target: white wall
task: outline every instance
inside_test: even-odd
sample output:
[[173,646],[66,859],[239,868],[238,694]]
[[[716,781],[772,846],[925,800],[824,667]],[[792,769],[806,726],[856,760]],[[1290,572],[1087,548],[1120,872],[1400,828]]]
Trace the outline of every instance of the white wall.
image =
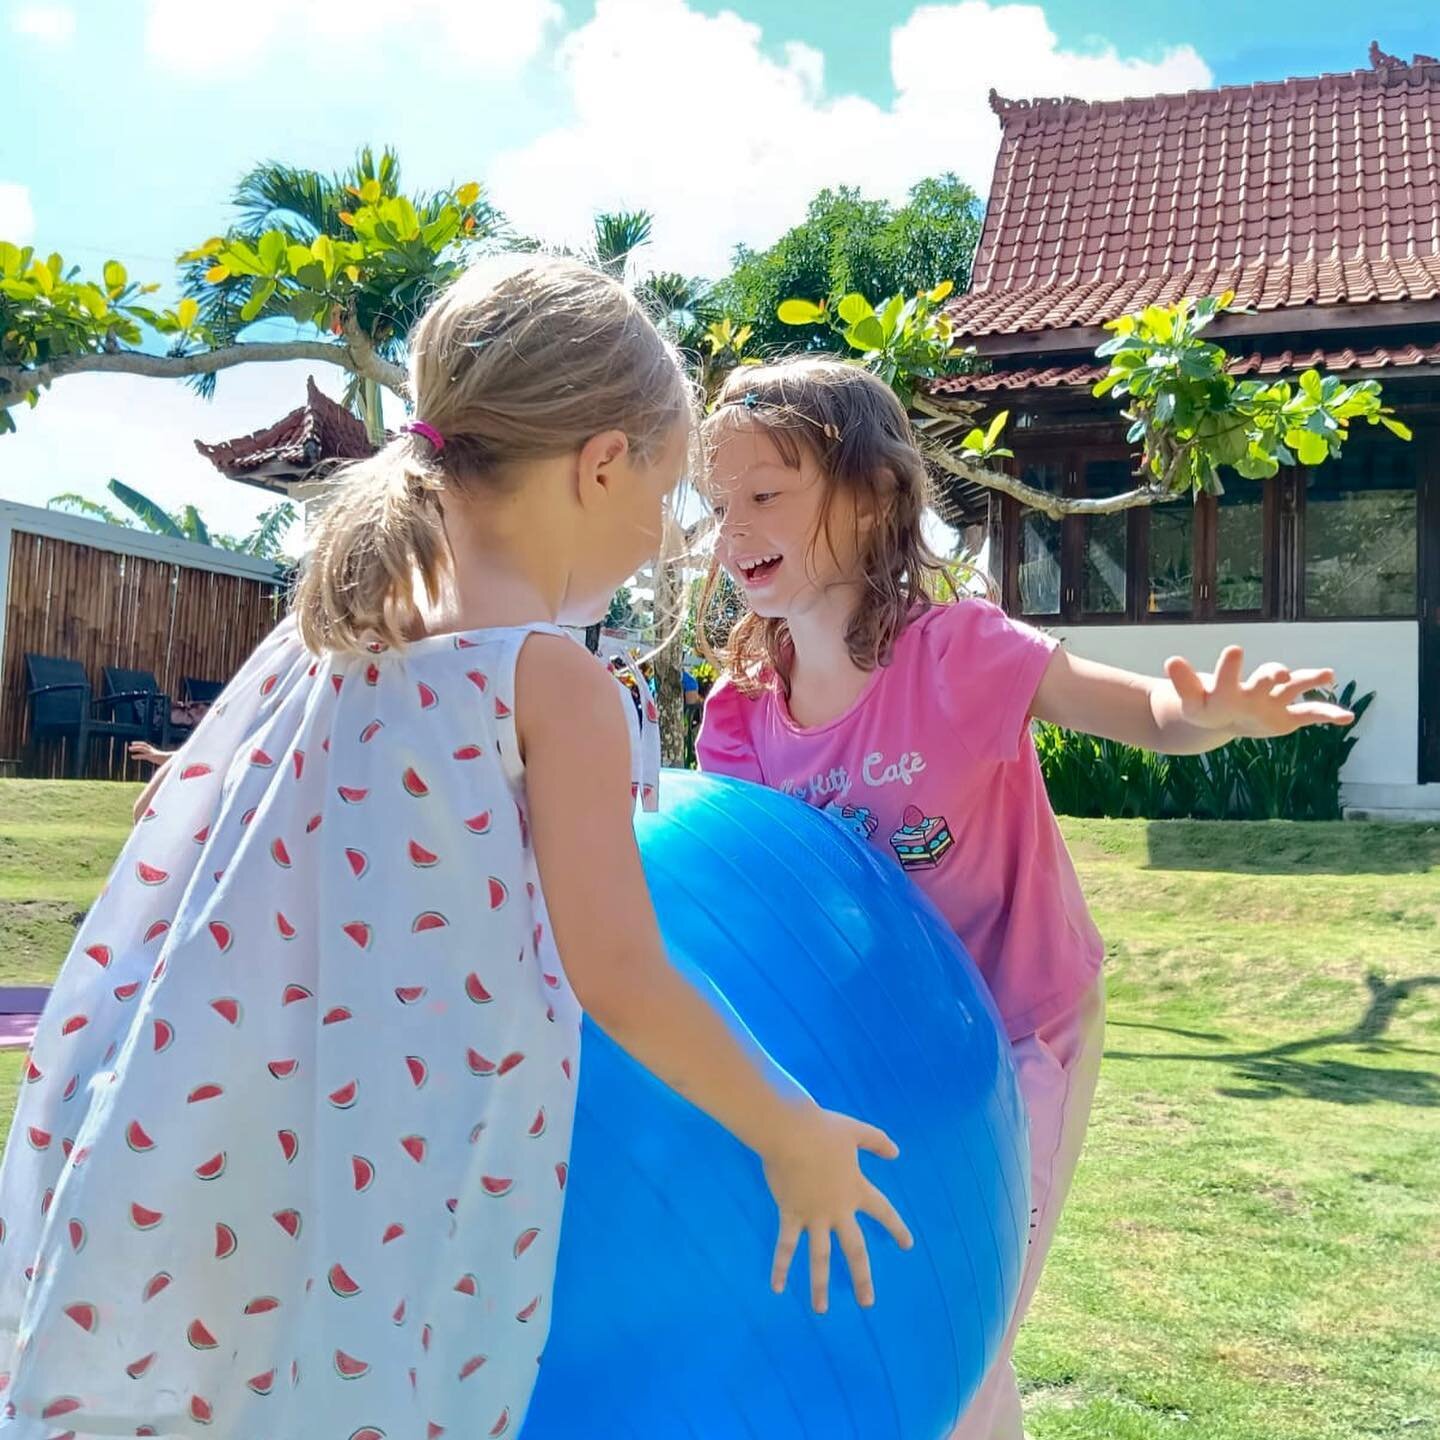
[[1418,758],[1419,652],[1418,623],[1409,620],[1389,622],[1335,622],[1056,627],[1054,632],[1074,655],[1151,674],[1160,674],[1164,659],[1181,653],[1200,669],[1209,669],[1225,644],[1241,644],[1246,650],[1246,668],[1270,660],[1281,661],[1292,668],[1328,666],[1335,670],[1339,687],[1354,678],[1359,694],[1373,689],[1377,696],[1359,724],[1358,741],[1341,775],[1347,786],[1416,787]]

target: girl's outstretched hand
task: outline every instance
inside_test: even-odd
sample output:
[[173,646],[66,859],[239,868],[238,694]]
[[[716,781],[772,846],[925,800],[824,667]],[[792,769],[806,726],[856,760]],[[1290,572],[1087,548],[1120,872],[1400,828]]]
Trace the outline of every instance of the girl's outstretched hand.
[[912,1235],[885,1194],[862,1173],[857,1155],[861,1149],[889,1160],[898,1157],[898,1147],[882,1130],[842,1114],[825,1110],[808,1100],[794,1102],[794,1120],[762,1155],[766,1179],[780,1213],[780,1228],[771,1276],[772,1289],[783,1292],[801,1233],[807,1236],[810,1261],[812,1307],[821,1314],[828,1309],[832,1231],[837,1237],[851,1272],[855,1295],[860,1306],[873,1306],[875,1297],[867,1246],[856,1215],[862,1212],[883,1225],[902,1249],[912,1248]]
[[1187,660],[1177,656],[1166,660],[1164,669],[1179,699],[1181,719],[1198,728],[1228,732],[1235,736],[1268,737],[1285,735],[1314,724],[1350,725],[1355,714],[1335,704],[1302,698],[1308,692],[1331,685],[1335,677],[1331,668],[1292,670],[1274,661],[1258,666],[1247,679],[1243,677],[1243,649],[1235,645],[1223,649],[1212,673],[1197,672]]

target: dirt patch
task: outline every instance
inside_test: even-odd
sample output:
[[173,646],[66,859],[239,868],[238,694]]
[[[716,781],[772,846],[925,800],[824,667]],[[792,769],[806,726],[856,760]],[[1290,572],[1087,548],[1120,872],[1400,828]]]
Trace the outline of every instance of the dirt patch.
[[1275,1346],[1266,1347],[1261,1344],[1233,1341],[1215,1345],[1210,1349],[1213,1358],[1237,1375],[1249,1380],[1258,1380],[1294,1387],[1317,1388],[1324,1386],[1327,1378],[1320,1369],[1290,1357],[1284,1357]]

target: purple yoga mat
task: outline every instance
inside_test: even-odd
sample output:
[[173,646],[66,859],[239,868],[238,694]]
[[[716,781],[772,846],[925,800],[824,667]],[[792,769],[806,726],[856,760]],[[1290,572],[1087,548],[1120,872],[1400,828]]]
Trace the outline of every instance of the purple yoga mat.
[[24,1048],[30,1044],[39,1018],[38,1014],[0,1014],[0,1050]]
[[36,1024],[50,993],[46,987],[0,987],[0,1049],[22,1048],[28,1046],[33,1036]]

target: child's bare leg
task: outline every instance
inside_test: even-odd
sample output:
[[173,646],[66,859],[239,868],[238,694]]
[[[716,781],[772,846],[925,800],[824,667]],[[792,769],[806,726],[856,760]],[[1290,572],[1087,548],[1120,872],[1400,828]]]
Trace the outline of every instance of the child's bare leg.
[[1032,1172],[1032,1230],[1018,1302],[998,1356],[950,1440],[1023,1440],[1022,1408],[1011,1358],[1016,1334],[1035,1291],[1083,1146],[1103,1048],[1104,1010],[1103,986],[1099,981],[1076,1008],[1035,1033],[1014,1042],[1013,1057],[1030,1121]]

